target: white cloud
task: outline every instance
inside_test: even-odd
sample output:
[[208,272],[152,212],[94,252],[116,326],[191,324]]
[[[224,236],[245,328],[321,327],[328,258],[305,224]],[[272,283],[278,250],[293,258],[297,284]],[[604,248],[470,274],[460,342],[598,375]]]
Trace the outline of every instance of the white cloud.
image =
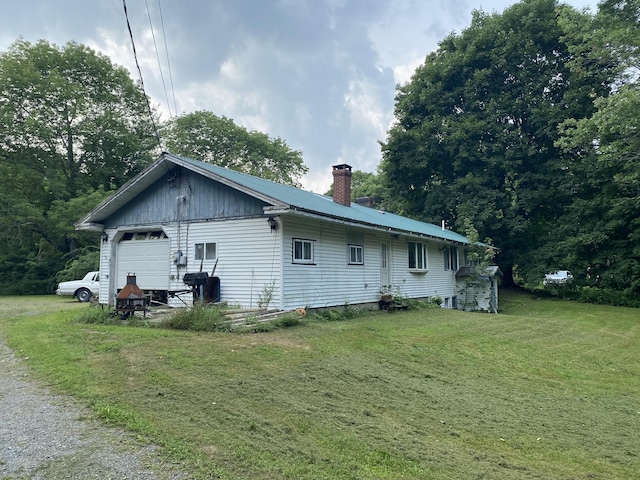
[[[276,2],[221,0],[214,2],[184,0],[163,3],[164,23],[179,114],[204,109],[231,118],[240,125],[282,138],[294,149],[303,151],[304,159],[311,171],[303,181],[304,186],[322,194],[332,184],[331,165],[344,162],[359,170],[374,171],[380,159],[378,140],[384,139],[392,118],[396,83],[406,83],[428,53],[452,30],[461,31],[471,21],[471,10],[477,6],[470,0],[316,0],[312,1],[280,0]],[[128,69],[135,81],[138,77],[121,3],[110,0],[24,0],[4,5],[0,23],[0,49],[5,49],[20,36],[32,42],[42,38],[59,45],[75,40],[109,56],[113,62]],[[129,15],[147,93],[166,119],[172,106],[173,91],[166,100],[144,2],[128,2]],[[149,1],[166,87],[170,88],[165,62],[164,38],[155,4]],[[485,0],[482,6],[485,11],[501,11],[516,0]],[[597,0],[569,0],[570,5],[595,7]]]

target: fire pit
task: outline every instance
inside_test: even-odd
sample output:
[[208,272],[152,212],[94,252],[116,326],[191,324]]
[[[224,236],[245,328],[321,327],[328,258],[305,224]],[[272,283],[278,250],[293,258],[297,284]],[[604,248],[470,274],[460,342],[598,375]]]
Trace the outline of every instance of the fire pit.
[[120,291],[116,297],[116,310],[124,319],[136,311],[144,311],[146,316],[147,304],[147,298],[142,290],[137,286],[135,273],[131,273],[127,275],[127,283],[124,288]]

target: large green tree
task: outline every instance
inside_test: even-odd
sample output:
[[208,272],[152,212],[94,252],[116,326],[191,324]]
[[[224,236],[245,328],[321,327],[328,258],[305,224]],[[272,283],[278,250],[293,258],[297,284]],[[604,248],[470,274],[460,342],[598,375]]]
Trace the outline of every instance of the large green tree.
[[218,116],[208,111],[196,111],[170,120],[161,131],[168,150],[174,153],[192,157],[209,163],[278,182],[298,186],[300,177],[309,171],[304,164],[301,152],[290,148],[282,138],[272,138],[261,132],[249,131],[228,118]]
[[0,55],[0,148],[4,153],[6,161],[25,161],[42,173],[53,198],[70,198],[87,187],[96,188],[101,185],[106,189],[117,187],[150,162],[152,149],[157,146],[145,94],[131,79],[127,70],[112,63],[109,58],[83,45],[71,42],[60,48],[43,40],[33,44],[20,40]]
[[609,56],[592,58],[579,69],[569,68],[582,51],[588,50],[593,17],[554,0],[524,0],[498,15],[475,10],[471,26],[458,35],[453,33],[440,42],[438,50],[428,55],[407,84],[399,87],[396,98],[395,123],[382,146],[383,156],[382,169],[391,191],[398,195],[406,212],[437,223],[443,220],[457,229],[470,222],[477,228],[481,238],[490,237],[500,250],[497,260],[510,282],[514,266],[525,260],[533,248],[546,240],[547,234],[572,199],[574,168],[581,168],[556,143],[560,135],[558,125],[568,118],[588,118],[594,111],[593,98],[606,96],[615,68]]
[[0,293],[50,293],[55,282],[54,275],[64,265],[97,244],[97,236],[82,232],[75,232],[73,223],[104,197],[110,189],[118,187],[149,163],[158,144],[150,117],[146,96],[124,68],[115,66],[107,57],[74,42],[61,47],[42,41],[33,44],[20,40],[0,55]]
[[[625,291],[630,294],[640,295],[640,86],[638,82],[640,43],[640,2],[636,0],[606,0],[600,3],[596,20],[595,47],[584,57],[588,60],[605,52],[618,59],[622,68],[610,96],[595,98],[594,105],[597,110],[591,117],[578,120],[570,119],[562,124],[563,137],[556,143],[575,158],[579,158],[582,169],[575,170],[574,193],[572,202],[552,233],[553,240],[535,252],[535,256],[553,258],[559,263],[570,264],[572,268],[587,273],[585,281],[593,285]],[[577,63],[574,68],[579,69],[583,66]]]
[[551,234],[552,242],[540,248],[536,255],[555,259],[557,263],[570,264],[572,269],[587,273],[586,281],[593,285],[640,294],[640,88],[636,85],[625,85],[609,98],[602,98],[595,102],[599,110],[591,117],[578,122],[569,121],[564,124],[566,136],[558,143],[569,151],[582,153],[582,170],[575,173],[575,197]]

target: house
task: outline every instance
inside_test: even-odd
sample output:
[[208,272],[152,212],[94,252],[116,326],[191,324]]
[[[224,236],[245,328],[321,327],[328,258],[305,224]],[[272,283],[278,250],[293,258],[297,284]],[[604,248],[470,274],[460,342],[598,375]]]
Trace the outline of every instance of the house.
[[383,292],[414,298],[442,297],[445,306],[455,309],[457,292],[456,272],[468,241],[464,236],[444,228],[350,202],[351,192],[351,167],[345,164],[333,166],[334,198],[324,196],[169,153],[162,153],[158,159],[79,221],[75,228],[101,232],[100,268],[102,281],[100,286],[99,303],[113,306],[119,290],[127,284],[127,276],[134,273],[138,286],[160,301],[176,307],[191,304],[195,292],[206,299],[223,301],[246,308],[265,307],[287,310],[302,307],[318,308],[350,304],[377,304]]

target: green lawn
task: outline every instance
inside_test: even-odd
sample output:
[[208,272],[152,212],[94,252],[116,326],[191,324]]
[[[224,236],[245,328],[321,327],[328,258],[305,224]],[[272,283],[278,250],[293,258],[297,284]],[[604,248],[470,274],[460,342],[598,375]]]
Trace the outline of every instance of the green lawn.
[[144,440],[157,442],[171,460],[182,462],[195,478],[258,479],[435,479],[468,478],[533,479],[640,478],[640,310],[582,304],[530,297],[521,293],[501,292],[501,315],[490,315],[435,309],[394,313],[376,312],[366,317],[338,322],[309,321],[298,327],[258,334],[180,332],[149,328],[77,324],[73,320],[86,306],[55,297],[0,298],[0,335],[48,384],[82,399],[107,421],[127,426]]

